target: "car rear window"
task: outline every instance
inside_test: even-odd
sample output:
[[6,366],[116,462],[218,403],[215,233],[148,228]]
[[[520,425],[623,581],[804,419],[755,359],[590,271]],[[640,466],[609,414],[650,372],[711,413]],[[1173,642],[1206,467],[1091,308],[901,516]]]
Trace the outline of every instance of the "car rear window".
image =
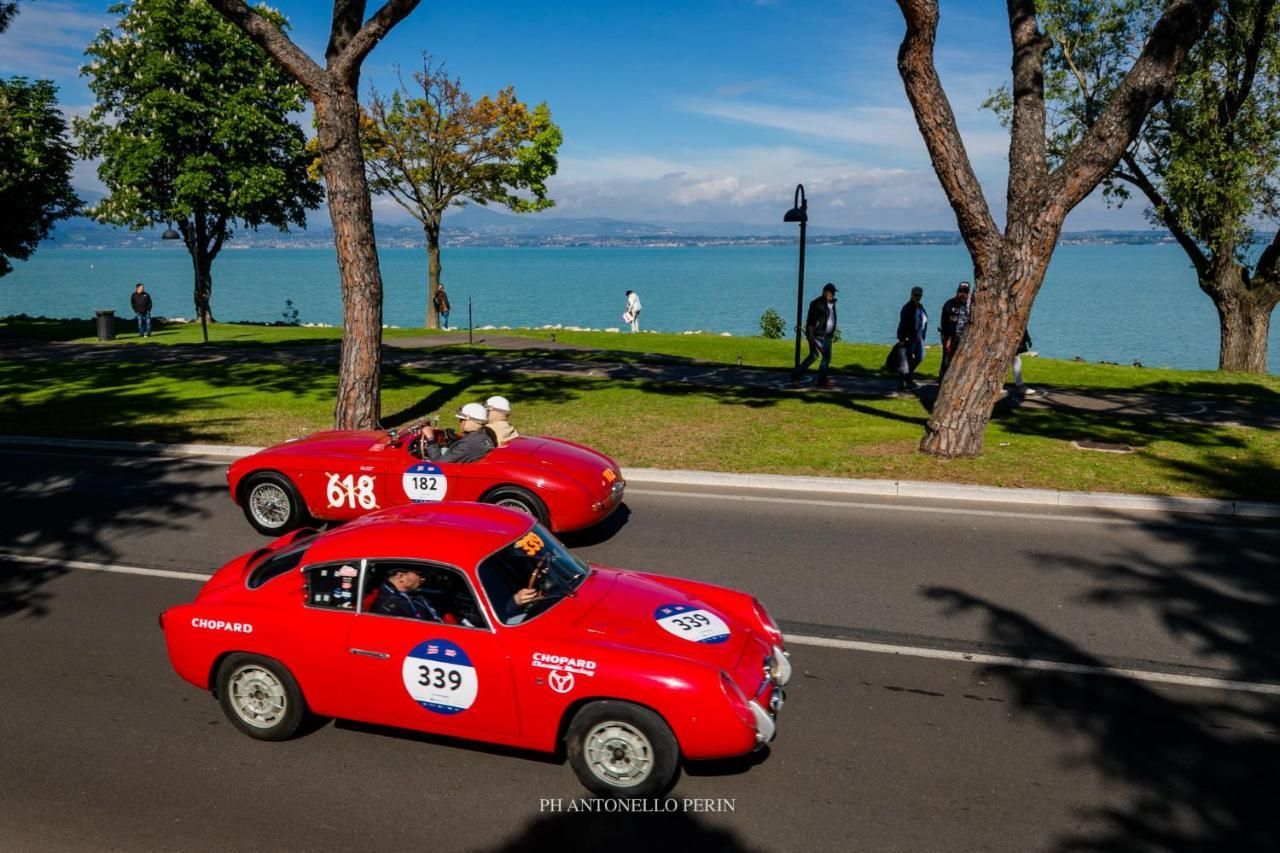
[[299,566],[304,558],[311,537],[307,537],[307,542],[298,547],[292,547],[285,551],[273,555],[254,568],[247,579],[246,584],[249,589],[256,589],[272,579],[287,573]]

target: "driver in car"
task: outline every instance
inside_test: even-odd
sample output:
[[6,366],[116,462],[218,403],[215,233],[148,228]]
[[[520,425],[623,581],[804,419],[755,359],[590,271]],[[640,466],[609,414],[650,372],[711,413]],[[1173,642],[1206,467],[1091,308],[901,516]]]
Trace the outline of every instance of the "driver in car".
[[420,573],[409,568],[389,570],[369,611],[378,614],[411,618],[437,622],[444,622],[442,616],[423,595],[415,594],[422,586],[424,579]]
[[461,408],[457,414],[461,436],[450,445],[446,447],[439,444],[433,428],[429,426],[422,427],[421,437],[425,444],[425,455],[430,460],[436,462],[466,463],[480,460],[496,446],[488,431],[484,428],[488,419],[488,413],[484,406],[478,403],[468,403]]

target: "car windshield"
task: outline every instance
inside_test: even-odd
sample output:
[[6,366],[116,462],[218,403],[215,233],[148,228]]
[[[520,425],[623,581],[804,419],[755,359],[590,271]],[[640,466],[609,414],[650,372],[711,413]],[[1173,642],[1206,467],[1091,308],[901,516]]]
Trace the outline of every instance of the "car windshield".
[[[534,618],[577,590],[590,573],[589,567],[573,555],[551,534],[536,523],[530,531],[482,561],[478,569],[479,578],[501,622],[507,625],[513,625]],[[523,590],[533,590],[537,596],[523,606],[515,599]]]

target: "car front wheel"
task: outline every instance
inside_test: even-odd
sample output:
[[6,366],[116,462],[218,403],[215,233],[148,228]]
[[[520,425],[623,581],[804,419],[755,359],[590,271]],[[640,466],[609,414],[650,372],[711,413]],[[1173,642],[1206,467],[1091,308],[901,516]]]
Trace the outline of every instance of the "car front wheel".
[[242,505],[247,520],[258,532],[271,536],[279,536],[304,524],[306,516],[303,504],[295,487],[287,477],[273,472],[264,472],[250,476],[242,488]]
[[274,660],[260,656],[238,653],[226,658],[218,672],[217,685],[219,702],[230,721],[239,729],[254,738],[272,741],[286,740],[294,734],[310,714],[301,690],[287,669]]
[[603,797],[652,798],[664,796],[674,787],[680,772],[679,749],[675,736],[662,718],[651,710],[630,703],[605,700],[590,703],[579,710],[571,722],[566,737],[566,751],[571,766],[582,784],[595,795]]

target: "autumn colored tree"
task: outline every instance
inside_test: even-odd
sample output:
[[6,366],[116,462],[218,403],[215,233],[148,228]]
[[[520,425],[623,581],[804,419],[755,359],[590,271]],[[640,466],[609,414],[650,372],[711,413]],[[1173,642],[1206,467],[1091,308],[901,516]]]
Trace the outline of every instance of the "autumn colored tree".
[[344,325],[334,426],[340,429],[371,429],[379,427],[383,291],[373,226],[372,209],[362,150],[358,87],[362,62],[389,31],[415,9],[421,0],[388,0],[366,21],[364,0],[334,0],[324,68],[299,48],[270,18],[249,7],[241,0],[208,0],[222,14],[240,27],[304,87],[315,108],[318,149],[328,193],[328,206],[334,230],[343,300]]
[[423,226],[428,252],[427,329],[438,325],[435,303],[441,273],[440,240],[442,218],[448,207],[467,203],[500,204],[516,212],[542,211],[555,205],[547,196],[546,180],[557,171],[556,154],[563,137],[544,102],[531,109],[517,98],[513,87],[473,100],[458,81],[424,55],[422,70],[413,73],[413,90],[404,82],[387,98],[373,91],[364,119],[364,154],[373,192],[389,195]]
[[[1270,320],[1280,297],[1280,231],[1276,232],[1259,256],[1254,248],[1256,222],[1275,221],[1280,207],[1280,13],[1275,0],[1226,0],[1215,12],[1207,32],[1180,67],[1173,91],[1155,106],[1142,129],[1103,182],[1107,198],[1119,206],[1136,190],[1147,201],[1147,218],[1170,231],[1189,258],[1202,291],[1212,300],[1220,319],[1220,370],[1266,374]],[[1042,0],[1041,15],[1051,46],[1046,55],[1046,95],[1053,120],[1048,133],[1050,162],[1060,162],[1072,143],[1095,120],[1129,57],[1138,51],[1150,21],[1159,13],[1159,0]],[[1006,121],[1013,101],[1007,86],[987,101]]]
[[[319,206],[323,191],[307,174],[308,158],[304,130],[288,117],[303,108],[303,91],[249,39],[202,0],[136,0],[110,8],[120,19],[114,28],[102,31],[86,50],[87,63],[82,70],[97,100],[88,118],[74,122],[84,156],[102,158],[97,172],[110,193],[86,212],[97,221],[138,229],[174,222],[193,263],[194,306],[207,342],[215,259],[236,228],[306,226],[306,211]],[[277,13],[267,13],[280,28],[286,24]]]
[[1068,213],[1104,180],[1132,143],[1149,111],[1172,92],[1178,67],[1209,24],[1216,0],[1171,0],[1097,116],[1056,166],[1050,169],[1046,132],[1045,55],[1052,44],[1039,27],[1037,0],[1006,0],[1013,51],[1006,223],[1003,232],[996,224],[972,167],[933,60],[939,14],[938,0],[897,0],[907,25],[897,63],[919,128],[974,265],[973,317],[947,372],[920,445],[922,452],[943,457],[980,456],[985,430]]

